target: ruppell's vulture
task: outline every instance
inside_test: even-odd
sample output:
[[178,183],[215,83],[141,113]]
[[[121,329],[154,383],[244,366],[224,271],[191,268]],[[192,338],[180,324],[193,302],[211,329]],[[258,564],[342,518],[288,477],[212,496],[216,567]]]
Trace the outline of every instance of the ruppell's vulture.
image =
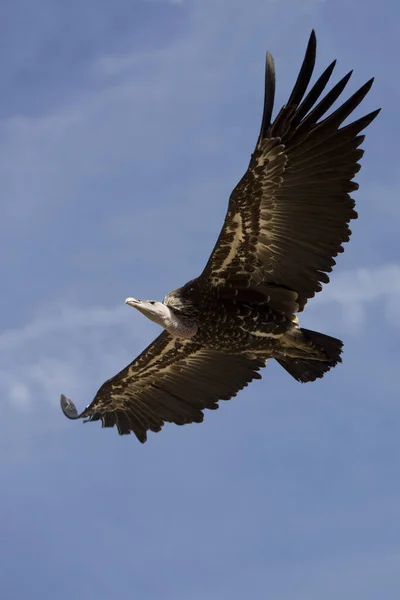
[[338,255],[350,236],[349,221],[358,217],[350,194],[359,187],[352,179],[360,168],[362,132],[378,114],[376,110],[343,127],[343,123],[358,106],[371,88],[372,79],[328,115],[329,110],[342,93],[352,73],[347,74],[324,95],[324,91],[333,72],[335,61],[330,64],[308,90],[315,63],[316,37],[312,31],[304,59],[289,100],[272,120],[275,86],[275,72],[273,57],[267,53],[266,63],[264,108],[260,133],[248,169],[230,196],[226,217],[216,244],[201,275],[166,295],[163,302],[145,301],[127,297],[126,303],[163,327],[163,332],[129,365],[102,385],[91,404],[80,415],[71,401],[62,395],[61,404],[64,414],[71,419],[84,418],[90,421],[101,421],[104,427],[116,426],[120,434],[134,433],[141,442],[147,441],[147,431],[159,432],[165,422],[184,424],[203,421],[203,409],[217,409],[219,400],[228,400],[253,380],[261,377],[259,370],[273,357],[299,382],[309,382],[321,377],[341,360],[342,341],[332,337],[301,328],[296,315],[325,283]]

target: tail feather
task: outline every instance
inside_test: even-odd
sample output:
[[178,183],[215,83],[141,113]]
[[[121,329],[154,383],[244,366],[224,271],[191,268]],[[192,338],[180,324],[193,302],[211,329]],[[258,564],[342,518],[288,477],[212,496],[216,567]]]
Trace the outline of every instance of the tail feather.
[[323,377],[325,373],[342,361],[340,355],[341,355],[343,344],[340,340],[324,334],[301,328],[300,331],[302,333],[305,344],[320,352],[321,358],[293,358],[287,357],[277,359],[278,363],[293,377],[298,381],[303,382],[310,382]]

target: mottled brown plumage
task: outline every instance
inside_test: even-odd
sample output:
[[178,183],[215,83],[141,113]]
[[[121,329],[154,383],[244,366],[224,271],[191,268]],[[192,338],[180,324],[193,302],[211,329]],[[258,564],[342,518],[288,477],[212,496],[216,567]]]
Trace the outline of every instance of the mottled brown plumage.
[[329,279],[328,275],[350,234],[349,221],[357,217],[350,193],[358,188],[353,178],[360,168],[359,161],[363,153],[360,146],[365,137],[359,133],[379,114],[377,110],[343,127],[343,122],[356,109],[371,87],[372,79],[335,110],[327,114],[346,86],[351,74],[346,75],[320,100],[336,63],[329,65],[307,93],[315,63],[316,39],[312,31],[302,66],[289,100],[271,124],[275,89],[274,62],[267,53],[264,108],[260,134],[247,171],[231,195],[225,220],[217,242],[202,275],[167,295],[163,303],[141,302],[132,298],[127,302],[167,329],[137,359],[101,387],[92,403],[79,415],[73,403],[62,395],[61,404],[66,417],[101,421],[106,428],[116,425],[120,434],[133,432],[142,443],[146,440],[148,430],[159,431],[165,422],[183,424],[203,421],[203,409],[217,409],[219,400],[228,400],[254,379],[260,377],[259,371],[269,358],[274,358],[299,382],[313,381],[341,361],[342,341],[298,327],[296,315]]

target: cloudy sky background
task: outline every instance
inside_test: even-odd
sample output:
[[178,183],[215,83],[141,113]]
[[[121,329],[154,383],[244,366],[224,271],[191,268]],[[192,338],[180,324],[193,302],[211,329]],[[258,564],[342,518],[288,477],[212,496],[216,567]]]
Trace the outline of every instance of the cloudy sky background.
[[[258,598],[286,600],[389,599],[400,595],[400,386],[398,374],[399,303],[400,299],[398,113],[399,9],[395,1],[296,0],[90,0],[82,1],[18,0],[0,5],[0,62],[2,77],[0,113],[1,282],[0,309],[0,587],[3,600],[56,598],[60,600],[111,600],[124,597],[145,600],[208,600]],[[277,107],[287,99],[313,26],[318,38],[318,71],[338,57],[337,79],[354,67],[349,93],[375,74],[376,82],[358,115],[382,106],[384,111],[368,132],[356,199],[360,217],[352,227],[354,234],[328,286],[308,307],[301,323],[345,339],[344,363],[318,383],[300,386],[276,364],[269,364],[262,378],[199,425],[180,428],[170,425],[142,446],[131,436],[120,438],[115,431],[68,421],[59,413],[59,396],[62,391],[84,408],[102,382],[129,362],[158,334],[158,328],[122,303],[126,296],[157,298],[200,273],[219,231],[230,192],[246,168],[260,125],[265,49],[272,51],[277,66]]]

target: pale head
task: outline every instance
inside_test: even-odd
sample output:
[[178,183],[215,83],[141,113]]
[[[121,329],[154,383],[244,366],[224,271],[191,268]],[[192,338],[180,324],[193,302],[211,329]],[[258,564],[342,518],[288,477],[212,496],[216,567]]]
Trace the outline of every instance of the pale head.
[[190,338],[194,336],[197,331],[197,323],[193,320],[184,317],[177,314],[172,308],[161,302],[148,300],[143,301],[130,297],[125,300],[125,303],[139,310],[144,316],[166,329],[171,335],[175,337]]
[[166,320],[169,316],[169,310],[163,303],[156,301],[151,301],[149,300],[143,301],[130,297],[125,300],[126,304],[135,308],[152,321],[164,327]]

